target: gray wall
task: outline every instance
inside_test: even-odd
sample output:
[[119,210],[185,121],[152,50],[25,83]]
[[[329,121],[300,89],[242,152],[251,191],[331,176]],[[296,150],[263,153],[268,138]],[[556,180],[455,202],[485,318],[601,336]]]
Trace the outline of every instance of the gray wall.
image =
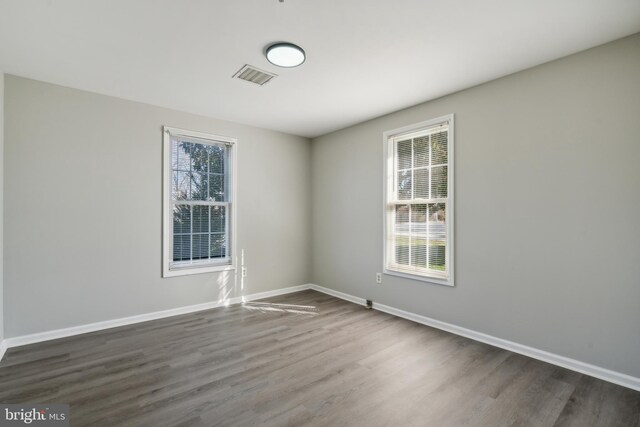
[[[640,123],[640,34],[621,40],[312,140],[312,282],[323,286],[481,332],[640,377]],[[375,285],[375,273],[382,270],[382,132],[450,113],[455,113],[456,286],[452,288],[384,275],[384,284]]]
[[[6,337],[11,337],[217,300],[225,298],[305,284],[309,275],[310,199],[310,143],[307,139],[61,87],[7,75],[6,79],[5,304]],[[161,185],[162,125],[238,137],[238,247],[244,249],[248,275],[243,290],[233,274],[205,274],[161,279]]]
[[4,260],[3,251],[4,247],[3,242],[4,220],[3,198],[4,196],[4,73],[0,68],[0,344],[5,336],[4,331],[4,304],[3,299],[4,281],[3,266]]

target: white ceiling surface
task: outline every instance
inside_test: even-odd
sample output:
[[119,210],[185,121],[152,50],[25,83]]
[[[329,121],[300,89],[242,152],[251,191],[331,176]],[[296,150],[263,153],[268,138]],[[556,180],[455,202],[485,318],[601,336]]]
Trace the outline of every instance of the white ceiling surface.
[[[0,68],[9,73],[85,90],[309,137],[313,137],[527,68],[640,31],[640,0],[284,0],[134,0],[0,0]],[[282,69],[269,64],[262,53],[266,45],[279,40],[300,44],[307,52],[307,61],[298,68]],[[245,63],[280,75],[263,87],[230,78]]]

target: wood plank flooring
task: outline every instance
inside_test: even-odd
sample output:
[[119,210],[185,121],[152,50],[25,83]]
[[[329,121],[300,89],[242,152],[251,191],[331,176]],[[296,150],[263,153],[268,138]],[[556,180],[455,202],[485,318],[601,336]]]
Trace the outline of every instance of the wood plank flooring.
[[529,358],[376,311],[371,310],[313,291],[305,291],[251,303],[189,314],[11,349],[0,364],[0,403],[70,403],[72,426],[247,426],[259,425],[288,426],[640,426],[640,393]]

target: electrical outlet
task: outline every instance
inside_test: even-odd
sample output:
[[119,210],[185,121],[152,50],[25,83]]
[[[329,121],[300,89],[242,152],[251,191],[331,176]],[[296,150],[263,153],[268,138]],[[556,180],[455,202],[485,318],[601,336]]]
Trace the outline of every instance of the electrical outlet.
[[245,277],[247,277],[247,271],[246,267],[242,267],[242,275],[243,279]]
[[378,284],[382,284],[382,273],[376,273],[376,283]]

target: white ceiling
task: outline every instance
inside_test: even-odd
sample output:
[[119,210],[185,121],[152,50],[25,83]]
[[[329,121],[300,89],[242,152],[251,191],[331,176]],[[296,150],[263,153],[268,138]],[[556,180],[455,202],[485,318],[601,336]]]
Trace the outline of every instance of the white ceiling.
[[[0,0],[0,68],[9,73],[90,91],[295,134],[313,137],[453,92],[640,31],[640,0],[284,0],[139,0]],[[296,69],[280,69],[268,63],[263,54],[264,47],[274,41],[288,41],[301,45],[307,52],[307,61]],[[276,73],[280,76],[262,88],[230,77],[245,63]]]

